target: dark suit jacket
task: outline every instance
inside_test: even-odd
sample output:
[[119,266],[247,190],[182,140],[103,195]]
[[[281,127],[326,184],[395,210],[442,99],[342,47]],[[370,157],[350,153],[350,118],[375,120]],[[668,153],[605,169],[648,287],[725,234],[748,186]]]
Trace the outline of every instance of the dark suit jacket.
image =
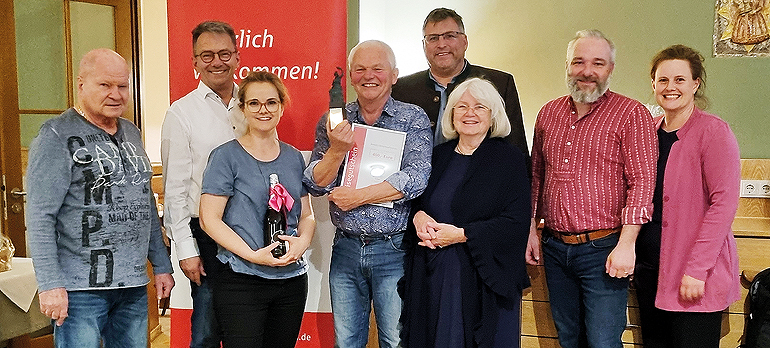
[[[520,301],[522,290],[530,286],[524,259],[530,223],[530,187],[523,156],[512,146],[499,138],[487,138],[472,155],[470,164],[451,202],[451,209],[455,226],[464,228],[468,242],[456,245],[463,248],[471,262],[461,265],[463,308],[463,318],[466,325],[466,337],[478,347],[490,347],[497,327],[497,317],[499,301]],[[402,298],[404,299],[403,330],[404,347],[422,347],[426,338],[421,328],[425,326],[423,312],[428,306],[424,288],[427,271],[426,266],[427,248],[417,245],[418,239],[410,220],[410,227],[405,234],[404,243],[407,250]],[[457,139],[435,146],[432,161],[432,171],[426,191],[414,201],[414,210],[418,211],[434,192],[439,181],[448,168],[451,156],[457,143]]]
[[[469,78],[477,77],[489,80],[497,89],[503,98],[507,115],[511,125],[511,133],[505,139],[510,143],[520,149],[525,156],[528,169],[530,164],[529,154],[522,117],[522,113],[518,95],[513,76],[508,73],[479,66],[472,65],[466,61],[467,66],[461,74],[456,77],[455,82],[447,86],[447,95],[449,95],[456,86]],[[392,97],[397,100],[417,105],[423,108],[430,119],[433,132],[437,121],[440,104],[440,92],[435,91],[434,82],[430,78],[428,69],[398,79],[392,90]]]

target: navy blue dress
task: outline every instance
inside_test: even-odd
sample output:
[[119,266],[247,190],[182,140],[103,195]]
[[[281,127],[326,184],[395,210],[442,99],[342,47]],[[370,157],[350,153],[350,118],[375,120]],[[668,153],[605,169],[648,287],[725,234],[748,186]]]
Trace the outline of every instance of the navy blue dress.
[[453,152],[458,140],[441,144],[434,149],[432,174],[425,192],[414,203],[415,211],[422,210],[439,222],[451,224],[464,229],[468,241],[433,250],[419,245],[413,225],[405,235],[404,244],[407,248],[404,281],[400,289],[404,304],[402,316],[402,346],[410,348],[446,347],[453,348],[481,348],[518,347],[521,291],[529,285],[524,259],[530,219],[529,183],[524,158],[517,149],[498,138],[487,138],[471,156],[464,156]]
[[[461,282],[461,264],[470,265],[471,260],[460,244],[454,244],[441,249],[420,248],[426,255],[427,263],[426,267],[428,271],[426,280],[429,293],[434,295],[429,297],[429,308],[427,321],[428,333],[428,339],[434,336],[434,347],[465,347],[465,337],[463,328]],[[450,204],[470,162],[470,156],[465,156],[455,153],[451,158],[448,170],[443,174],[439,180],[433,195],[427,199],[427,204],[424,208],[425,212],[439,222],[451,224],[455,223],[451,213]]]

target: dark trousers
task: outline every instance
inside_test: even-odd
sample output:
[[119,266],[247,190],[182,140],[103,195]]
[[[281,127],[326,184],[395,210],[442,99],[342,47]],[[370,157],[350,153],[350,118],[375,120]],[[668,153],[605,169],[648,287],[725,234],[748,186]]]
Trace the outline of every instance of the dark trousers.
[[642,267],[637,267],[634,274],[640,313],[643,347],[648,348],[718,348],[720,339],[722,312],[672,312],[659,309],[655,307],[655,295],[657,288],[657,271],[646,269]]
[[245,347],[254,348],[293,348],[296,344],[307,298],[308,282],[307,274],[287,279],[267,279],[256,276],[237,273],[227,268],[210,280],[214,291],[214,306],[217,320],[223,332],[223,348]]
[[220,261],[216,258],[218,245],[201,229],[198,218],[191,218],[190,222],[190,226],[193,236],[196,240],[198,246],[201,261],[208,276],[200,276],[200,286],[190,280],[191,294],[193,302],[193,312],[191,318],[191,339],[190,348],[219,348],[221,343],[221,331],[215,317],[212,297],[213,293],[208,277],[214,275],[224,267]]

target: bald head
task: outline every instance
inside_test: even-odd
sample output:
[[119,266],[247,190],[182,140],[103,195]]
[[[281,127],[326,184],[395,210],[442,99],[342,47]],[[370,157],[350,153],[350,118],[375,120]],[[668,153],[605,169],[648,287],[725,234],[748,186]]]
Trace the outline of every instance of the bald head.
[[84,77],[98,69],[103,69],[107,67],[110,67],[117,70],[123,68],[128,74],[129,70],[128,65],[125,59],[116,52],[106,48],[99,48],[90,51],[84,55],[79,64],[79,72],[78,77]]
[[123,114],[129,101],[129,81],[130,71],[126,60],[117,53],[109,49],[102,48],[89,51],[81,60],[77,81],[79,106],[87,119],[94,124],[102,121],[115,120]]

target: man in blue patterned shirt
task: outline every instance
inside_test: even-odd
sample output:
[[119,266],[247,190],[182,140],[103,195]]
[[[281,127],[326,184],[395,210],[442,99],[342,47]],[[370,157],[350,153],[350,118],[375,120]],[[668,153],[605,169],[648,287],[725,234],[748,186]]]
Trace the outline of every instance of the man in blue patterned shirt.
[[[332,129],[326,114],[319,120],[316,130],[316,140],[310,163],[305,172],[304,182],[312,195],[329,194],[331,220],[336,229],[330,268],[330,284],[336,343],[338,347],[366,347],[368,336],[370,302],[374,305],[380,348],[397,347],[399,343],[399,320],[402,302],[397,290],[397,284],[404,274],[402,239],[409,218],[410,201],[420,195],[426,187],[430,171],[432,144],[432,134],[428,117],[418,106],[397,101],[390,97],[392,87],[398,76],[393,52],[387,44],[373,40],[360,43],[350,51],[348,66],[351,82],[358,96],[358,100],[346,105],[347,119]],[[386,178],[383,182],[358,189],[340,186],[344,157],[355,142],[351,123],[361,124],[405,132],[406,138],[400,170]],[[370,204],[393,201],[393,209]]]

